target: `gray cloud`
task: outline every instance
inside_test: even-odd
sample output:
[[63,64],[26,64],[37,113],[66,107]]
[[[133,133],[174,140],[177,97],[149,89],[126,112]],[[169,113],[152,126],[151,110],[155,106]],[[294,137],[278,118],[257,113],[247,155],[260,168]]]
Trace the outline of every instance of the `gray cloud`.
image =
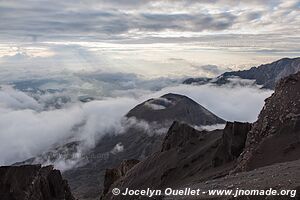
[[[287,6],[279,8],[280,12],[273,9],[280,6],[281,1],[248,1],[247,3],[238,1],[219,0],[209,1],[177,0],[173,1],[163,0],[156,1],[126,0],[110,1],[106,0],[98,1],[91,0],[87,1],[65,1],[61,2],[57,1],[35,1],[31,0],[23,1],[16,0],[12,1],[0,1],[0,37],[2,40],[6,38],[13,38],[21,40],[53,40],[57,39],[80,40],[88,39],[93,40],[99,39],[103,40],[122,39],[127,39],[136,36],[130,31],[153,32],[159,32],[167,30],[188,32],[216,31],[231,30],[233,25],[248,26],[245,24],[258,19],[257,25],[264,25],[269,22],[260,20],[264,16],[271,16],[277,13],[282,17],[288,19],[289,11],[293,9],[298,12],[299,4],[292,3]],[[251,10],[251,6],[260,6],[261,10],[255,11]],[[219,11],[214,13],[208,12],[211,7]],[[236,10],[238,12],[230,11],[228,6]],[[164,11],[172,8],[173,12]],[[193,7],[198,8],[198,13],[193,8]],[[238,9],[244,12],[239,14]],[[248,10],[244,9],[249,6]]]
[[[295,0],[246,1],[230,0],[197,1],[193,0],[121,0],[111,1],[107,0],[69,1],[54,1],[44,0],[40,1],[30,0],[14,0],[10,1],[2,0],[0,6],[0,54],[8,54],[8,48],[12,46],[32,46],[41,45],[47,48],[51,48],[57,54],[66,52],[53,48],[52,44],[40,44],[44,42],[78,42],[88,42],[92,44],[96,42],[103,42],[111,44],[168,44],[183,45],[185,52],[211,51],[214,55],[216,51],[221,51],[227,55],[248,53],[251,58],[245,58],[247,65],[259,63],[254,56],[260,56],[263,61],[261,53],[266,57],[273,57],[273,60],[282,57],[293,57],[299,55],[299,35],[300,25],[299,20],[300,10],[299,2]],[[97,54],[98,58],[94,57],[92,65],[97,61],[105,66],[115,65],[107,58],[107,54]],[[67,47],[62,45],[58,48],[72,52],[71,46]],[[200,65],[212,64],[219,65],[219,62],[208,61]],[[117,49],[111,50],[115,52],[134,50],[124,48],[122,50]],[[136,65],[146,65],[144,62],[134,63]],[[229,63],[234,64],[244,65],[246,63]],[[158,47],[155,51],[161,51]],[[152,63],[155,67],[158,63]],[[83,47],[89,50],[90,47]],[[169,48],[170,53],[173,48]],[[73,64],[77,66],[78,62]]]
[[197,66],[210,65],[216,65],[224,69],[233,66],[242,68],[273,61],[282,57],[294,57],[299,55],[300,43],[299,2],[295,0],[248,1],[226,0],[201,1],[187,0],[170,0],[140,1],[118,0],[114,1],[104,0],[73,1],[25,0],[14,0],[10,1],[2,0],[0,4],[0,74],[5,80],[17,74],[24,78],[31,74],[49,73],[67,70],[89,70],[118,71],[157,76],[172,76],[185,73],[190,69],[187,63],[173,62],[164,62],[170,57],[181,57]]
[[215,30],[222,30],[227,28],[231,26],[234,22],[235,16],[229,13],[223,13],[221,14],[196,14],[192,15],[188,14],[142,14],[142,20],[140,20],[142,29],[156,31],[168,29],[172,30],[191,31]]
[[235,16],[229,13],[213,14],[204,13],[192,14],[158,14],[145,12],[129,14],[124,11],[116,10],[103,11],[101,10],[90,10],[68,11],[67,8],[59,8],[55,10],[50,8],[46,8],[40,7],[34,8],[1,7],[1,21],[0,25],[1,29],[0,34],[5,35],[12,35],[18,37],[26,37],[31,38],[35,41],[41,37],[48,39],[62,38],[75,39],[78,37],[85,38],[115,39],[120,34],[129,32],[130,30],[151,31],[161,31],[165,30],[182,31],[223,30],[230,27],[234,22]]

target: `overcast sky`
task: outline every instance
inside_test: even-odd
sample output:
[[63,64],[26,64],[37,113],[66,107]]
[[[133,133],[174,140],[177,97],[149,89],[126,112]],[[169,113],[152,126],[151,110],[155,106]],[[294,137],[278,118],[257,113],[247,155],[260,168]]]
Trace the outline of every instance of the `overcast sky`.
[[50,72],[86,70],[132,72],[150,77],[159,76],[178,76],[182,75],[195,76],[214,76],[231,69],[240,69],[272,61],[284,57],[295,57],[300,55],[300,2],[296,0],[253,0],[249,1],[227,0],[73,0],[0,0],[0,76],[6,77],[15,73],[37,74],[41,72]]

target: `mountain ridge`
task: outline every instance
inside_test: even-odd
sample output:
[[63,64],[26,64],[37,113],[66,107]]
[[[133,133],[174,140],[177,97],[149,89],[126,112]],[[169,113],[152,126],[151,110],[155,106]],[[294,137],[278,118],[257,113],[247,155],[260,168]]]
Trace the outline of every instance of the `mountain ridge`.
[[200,85],[210,83],[221,85],[229,83],[229,79],[234,77],[238,77],[242,79],[246,79],[255,80],[256,85],[262,85],[262,88],[269,89],[274,89],[277,82],[282,78],[286,77],[291,74],[297,73],[300,69],[300,56],[295,58],[283,58],[278,60],[271,63],[260,65],[256,67],[252,67],[249,69],[236,71],[226,72],[215,78],[190,78],[183,81],[183,84],[198,84]]

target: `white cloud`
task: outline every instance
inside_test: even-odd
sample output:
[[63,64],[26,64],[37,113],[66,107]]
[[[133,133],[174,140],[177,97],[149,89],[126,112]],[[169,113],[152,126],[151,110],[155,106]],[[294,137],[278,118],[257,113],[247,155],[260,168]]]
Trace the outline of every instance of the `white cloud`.
[[151,100],[150,100],[145,103],[145,106],[149,107],[150,109],[157,110],[161,110],[165,109],[171,105],[173,104],[173,102],[168,100],[169,99],[161,98],[156,98]]
[[166,109],[166,107],[162,105],[154,104],[155,103],[146,102],[145,105],[146,106],[154,110],[161,110]]
[[[75,103],[68,107],[58,110],[38,111],[28,108],[19,109],[19,104],[10,104],[10,108],[3,106],[0,107],[0,150],[1,154],[0,159],[0,164],[9,164],[18,161],[23,160],[41,153],[49,148],[56,143],[65,143],[72,138],[78,140],[84,141],[85,145],[92,147],[99,138],[106,133],[122,131],[121,119],[129,109],[136,105],[137,101],[133,99],[123,98],[115,98],[113,99],[108,99],[81,104]],[[23,105],[30,105],[31,99],[27,97],[28,102],[23,101]],[[17,98],[27,95],[21,92],[14,92],[19,95]],[[0,95],[0,102],[4,102],[2,96]]]
[[[10,164],[14,162],[21,161],[49,150],[54,144],[58,145],[63,144],[69,141],[79,140],[84,142],[82,148],[77,152],[79,157],[84,148],[92,148],[101,136],[107,133],[121,133],[129,127],[133,125],[150,134],[156,133],[158,134],[165,133],[167,129],[156,124],[151,124],[131,118],[124,121],[123,117],[131,108],[140,103],[151,98],[157,98],[169,92],[186,95],[217,115],[229,121],[247,121],[254,122],[263,105],[265,98],[269,96],[273,91],[261,90],[254,86],[242,86],[238,84],[233,84],[221,87],[210,85],[195,86],[189,85],[180,85],[169,87],[161,88],[157,91],[145,87],[129,90],[141,95],[137,98],[128,93],[126,98],[126,88],[123,92],[120,97],[116,96],[112,97],[102,97],[102,100],[97,100],[82,104],[83,103],[72,102],[66,105],[61,109],[42,110],[43,106],[43,100],[48,100],[50,95],[48,93],[46,98],[41,97],[38,102],[27,94],[13,89],[9,87],[4,87],[0,92],[0,128],[0,164]],[[54,164],[64,169],[71,167],[77,163],[77,158],[73,158],[63,163],[63,159],[58,159]],[[160,85],[160,81],[164,83],[164,79],[157,79],[155,84]],[[205,127],[210,130],[213,127]],[[151,80],[148,84],[152,85]]]
[[229,84],[229,85],[220,86],[208,85],[195,86],[193,85],[182,85],[173,87],[169,87],[165,88],[158,92],[153,94],[154,97],[158,97],[166,93],[170,92],[185,95],[189,97],[215,114],[220,117],[226,120],[231,121],[243,121],[254,122],[257,118],[258,115],[264,104],[264,99],[270,96],[273,91],[269,90],[262,90],[255,86],[242,86],[238,84],[234,86]]
[[226,124],[217,124],[213,125],[201,126],[194,126],[194,128],[200,131],[204,130],[211,131],[218,129],[224,129]]
[[5,86],[0,86],[0,107],[18,109],[28,109],[39,110],[43,107],[41,107],[36,100],[22,92],[14,90],[11,86],[7,86],[3,85]]

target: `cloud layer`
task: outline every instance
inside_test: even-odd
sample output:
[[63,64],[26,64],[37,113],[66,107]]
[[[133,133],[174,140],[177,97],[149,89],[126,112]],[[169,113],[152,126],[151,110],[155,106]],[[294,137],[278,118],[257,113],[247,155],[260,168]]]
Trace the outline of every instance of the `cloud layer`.
[[0,115],[0,139],[1,143],[0,148],[1,153],[0,162],[1,165],[23,160],[35,155],[40,154],[47,150],[54,144],[65,143],[71,140],[76,140],[83,141],[87,146],[92,147],[101,136],[107,133],[122,132],[121,119],[131,107],[135,105],[137,101],[133,99],[123,98],[117,98],[91,102],[84,104],[75,103],[62,109],[38,111],[31,107],[32,103],[39,104],[29,96],[24,93],[11,90],[5,90],[0,92],[0,102],[4,102],[0,107],[1,114]]
[[[22,92],[7,86],[2,87],[0,91],[0,150],[2,153],[0,157],[0,165],[7,164],[27,159],[31,157],[42,153],[47,150],[55,144],[65,143],[70,141],[79,140],[84,142],[86,148],[91,148],[104,134],[111,133],[122,133],[127,125],[123,123],[122,118],[128,111],[136,105],[150,98],[158,97],[170,92],[186,95],[191,98],[217,115],[227,120],[249,121],[254,122],[264,103],[264,99],[270,95],[273,91],[261,90],[254,86],[242,87],[238,85],[231,85],[220,87],[209,85],[198,86],[180,85],[175,85],[171,87],[157,88],[150,87],[153,83],[151,81],[145,82],[143,87],[138,88],[136,87],[119,90],[115,88],[113,76],[105,81],[112,83],[110,88],[115,91],[110,93],[104,93],[108,96],[84,104],[73,100],[66,104],[62,104],[62,109],[45,109],[44,103],[48,101],[51,95],[55,97],[57,94],[53,93],[39,94],[40,98],[33,97],[31,92]],[[136,124],[142,127],[148,129],[149,125],[141,123]],[[158,85],[163,84],[164,80],[154,80]],[[56,166],[67,167],[63,163],[59,162]],[[63,95],[75,94],[64,91]],[[128,83],[134,81],[129,79],[123,81]],[[121,150],[121,143],[117,149]],[[47,94],[47,98],[42,97]],[[77,163],[72,161],[72,165]]]

